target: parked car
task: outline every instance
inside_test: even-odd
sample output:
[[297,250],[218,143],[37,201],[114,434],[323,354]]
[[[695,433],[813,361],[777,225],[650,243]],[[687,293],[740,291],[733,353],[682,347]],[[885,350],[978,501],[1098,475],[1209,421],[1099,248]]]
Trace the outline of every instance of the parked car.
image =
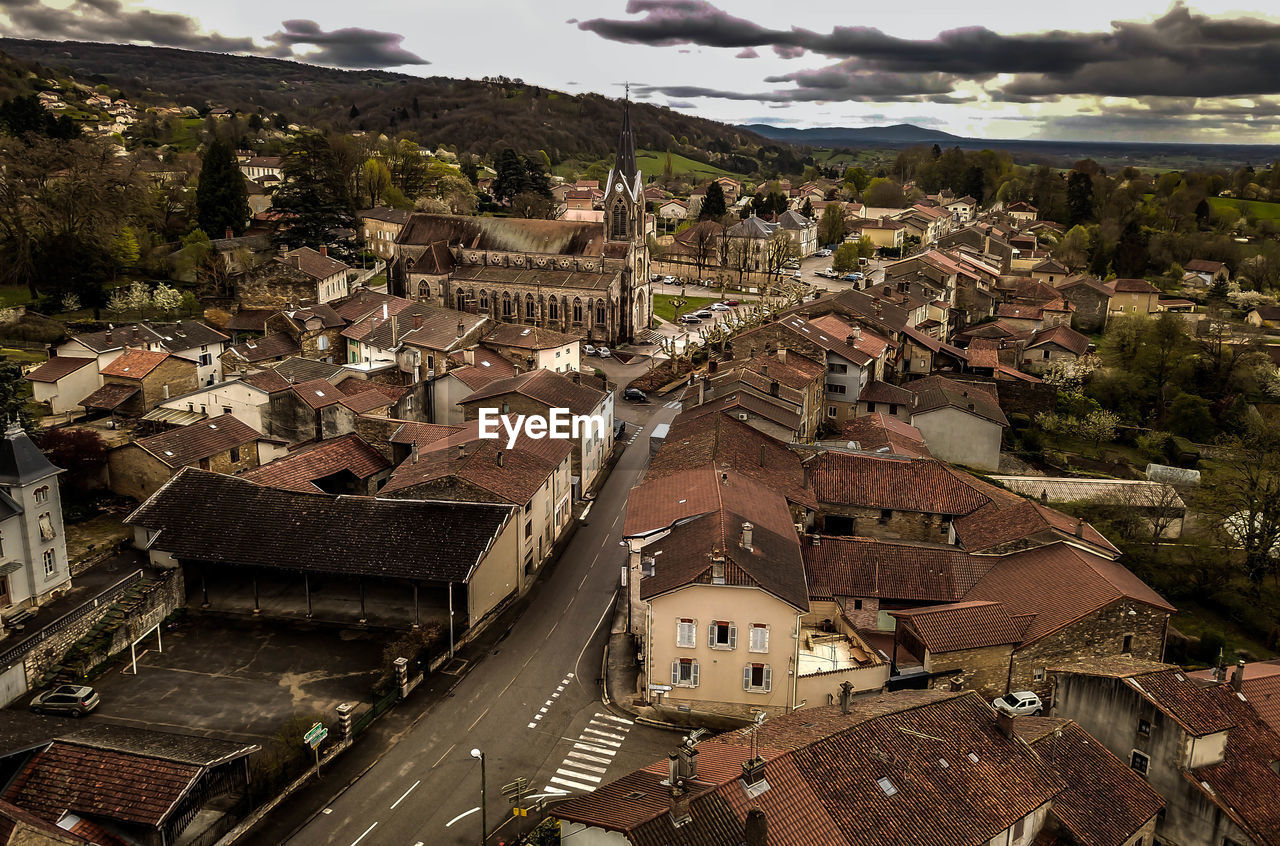
[[687,325],[700,324],[702,319],[692,314],[686,314],[679,317],[679,322]]
[[717,283],[715,279],[703,279],[701,282],[702,285],[709,288],[716,287]]
[[82,717],[97,708],[101,699],[93,687],[68,684],[52,688],[39,694],[32,699],[29,707],[32,712],[38,714],[63,714],[75,717]]
[[840,278],[845,281],[859,281],[863,278],[863,274],[857,272],[853,272],[844,275]]
[[740,305],[740,300],[731,298],[731,299],[724,300],[724,304],[732,307]]
[[1043,713],[1043,703],[1037,694],[1031,691],[1019,691],[1009,693],[992,701],[992,706],[998,710],[1013,716],[1019,716],[1028,715],[1037,716]]
[[637,388],[629,387],[624,390],[623,400],[635,402],[648,402],[647,396],[643,391]]
[[710,305],[710,310],[714,312],[723,312],[732,310],[730,306],[722,302],[718,302]]
[[800,262],[795,259],[790,259],[785,261],[783,265],[784,269],[788,269],[797,270],[800,268]]
[[666,284],[676,284],[677,282],[676,277],[669,275],[662,277],[662,281]]
[[803,277],[802,273],[798,270],[797,270],[792,274],[791,278],[796,281],[802,281]]
[[715,315],[709,310],[705,309],[701,309],[692,313],[692,316],[696,317],[700,320],[710,319]]
[[824,248],[819,250],[815,253],[815,257],[829,257],[833,255],[833,251],[829,249]]
[[597,351],[595,347],[588,344],[584,344],[582,348],[582,354],[586,356],[595,356]]
[[596,355],[601,358],[611,358],[611,352],[607,347],[601,346],[596,348]]

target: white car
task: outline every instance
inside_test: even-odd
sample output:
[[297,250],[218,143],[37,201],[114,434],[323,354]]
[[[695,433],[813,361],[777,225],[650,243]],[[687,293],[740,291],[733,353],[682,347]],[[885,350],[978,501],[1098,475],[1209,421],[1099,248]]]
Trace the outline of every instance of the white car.
[[607,347],[601,346],[596,349],[596,355],[601,358],[611,358],[611,352]]
[[677,284],[676,277],[669,275],[662,277],[662,281],[666,284]]
[[824,248],[816,252],[815,255],[817,257],[829,257],[833,255],[832,251]]
[[1043,704],[1038,695],[1031,691],[1019,691],[1009,693],[992,701],[992,706],[998,710],[1013,716],[1021,716],[1028,715],[1037,716],[1043,713]]
[[582,348],[582,354],[588,356],[595,356],[597,353],[596,348],[588,344],[584,344]]
[[710,306],[710,310],[714,312],[721,312],[732,311],[731,307],[721,302],[717,302]]
[[792,274],[791,278],[796,281],[802,281],[803,277],[802,273],[798,270],[797,270]]

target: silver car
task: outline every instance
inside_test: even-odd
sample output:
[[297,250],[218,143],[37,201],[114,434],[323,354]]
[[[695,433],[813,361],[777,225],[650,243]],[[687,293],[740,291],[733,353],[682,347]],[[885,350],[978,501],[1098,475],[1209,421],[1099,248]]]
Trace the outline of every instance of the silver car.
[[30,703],[30,710],[37,714],[64,714],[76,717],[82,717],[96,708],[101,700],[93,687],[67,684],[52,688],[37,695]]
[[1037,694],[1031,691],[1019,691],[1009,693],[992,701],[992,706],[998,710],[1013,716],[1037,716],[1043,713],[1043,703]]

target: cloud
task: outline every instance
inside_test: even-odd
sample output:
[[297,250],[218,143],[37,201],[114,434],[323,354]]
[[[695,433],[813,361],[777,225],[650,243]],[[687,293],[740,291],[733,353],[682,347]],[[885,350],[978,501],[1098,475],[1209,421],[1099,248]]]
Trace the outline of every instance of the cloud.
[[250,37],[231,37],[204,31],[195,18],[182,14],[127,6],[120,0],[74,0],[65,8],[50,7],[42,0],[0,0],[0,32],[13,37],[143,44],[211,52],[238,53],[293,59],[344,68],[377,68],[429,62],[401,47],[401,35],[357,28],[323,31],[314,21],[296,20],[283,22],[281,30],[259,42]]
[[[818,85],[847,100],[933,97],[952,92],[934,88],[939,81],[977,83],[994,100],[1010,102],[1052,101],[1067,96],[1143,97],[1185,95],[1203,98],[1238,97],[1280,92],[1280,23],[1247,16],[1208,17],[1177,1],[1165,14],[1151,21],[1114,21],[1106,31],[1078,32],[1057,31],[1008,35],[977,26],[944,31],[929,39],[904,39],[870,27],[837,26],[824,33],[798,28],[774,29],[728,14],[705,0],[631,0],[625,10],[635,18],[619,20],[600,18],[578,22],[578,28],[618,42],[659,46],[691,45],[746,49],[770,48],[778,55],[788,59],[809,52],[837,60],[835,65],[767,81],[793,82],[798,89],[768,92],[771,96],[802,100],[815,99],[805,82],[846,78],[841,84]],[[877,93],[861,76],[884,86]]]
[[747,47],[735,54],[735,58],[744,59],[759,58],[759,53],[753,48]]
[[696,108],[696,104],[687,100],[669,100],[667,104],[668,107],[674,109],[692,109]]

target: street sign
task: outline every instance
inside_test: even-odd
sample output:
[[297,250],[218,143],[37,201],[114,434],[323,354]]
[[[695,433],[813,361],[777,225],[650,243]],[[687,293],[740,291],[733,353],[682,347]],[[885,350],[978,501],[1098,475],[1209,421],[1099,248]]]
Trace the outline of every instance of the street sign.
[[513,803],[518,805],[521,796],[529,792],[529,782],[527,778],[519,777],[516,780],[501,787],[501,793]]
[[312,748],[317,748],[320,743],[327,738],[328,730],[319,723],[305,734],[303,739],[306,744]]
[[661,684],[651,684],[647,687],[652,691],[668,692],[673,690],[673,687],[671,685]]
[[518,817],[527,817],[528,813],[527,809],[520,807],[514,807],[513,810],[513,816]]

